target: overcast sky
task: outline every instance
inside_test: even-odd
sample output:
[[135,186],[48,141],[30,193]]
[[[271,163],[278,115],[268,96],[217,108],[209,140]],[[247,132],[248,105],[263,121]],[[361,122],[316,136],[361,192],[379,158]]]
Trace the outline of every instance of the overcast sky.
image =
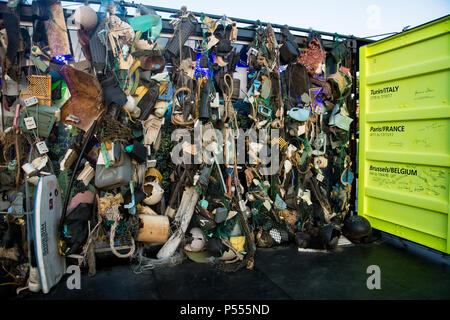
[[358,36],[367,36],[391,32],[398,32],[408,25],[416,26],[446,15],[450,13],[450,0],[345,0],[316,0],[312,1],[296,0],[167,0],[136,0],[134,2],[177,9],[184,5],[191,11],[209,13],[253,20],[257,20],[305,28],[312,28],[316,30]]

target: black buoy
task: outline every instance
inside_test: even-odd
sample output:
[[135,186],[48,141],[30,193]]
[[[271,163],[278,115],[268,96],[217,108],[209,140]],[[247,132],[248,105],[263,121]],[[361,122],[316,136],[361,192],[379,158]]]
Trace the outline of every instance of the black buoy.
[[311,240],[311,236],[309,234],[302,232],[297,232],[295,235],[295,241],[299,248],[308,248],[310,245]]
[[339,238],[341,234],[340,230],[334,225],[332,224],[328,224],[330,225],[323,226],[319,231],[319,237],[322,244],[325,249],[329,250],[333,250],[337,248]]
[[207,252],[216,257],[221,257],[224,251],[224,247],[221,240],[217,238],[212,238],[207,242],[206,247]]
[[349,216],[344,222],[343,233],[346,238],[353,242],[358,243],[364,242],[371,234],[372,228],[369,221],[365,217],[361,216]]

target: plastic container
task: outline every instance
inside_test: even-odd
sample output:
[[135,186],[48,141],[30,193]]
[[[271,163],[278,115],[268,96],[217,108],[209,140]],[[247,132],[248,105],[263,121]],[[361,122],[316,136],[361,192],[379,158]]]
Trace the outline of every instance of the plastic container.
[[109,190],[128,185],[132,178],[133,172],[132,164],[128,155],[122,150],[121,158],[118,163],[107,168],[103,165],[97,165],[95,172],[95,186],[100,189],[105,190]]
[[140,221],[140,226],[139,233],[136,239],[137,241],[157,243],[165,243],[168,239],[170,228],[169,220],[167,216],[159,215],[148,215],[143,214],[139,215]]

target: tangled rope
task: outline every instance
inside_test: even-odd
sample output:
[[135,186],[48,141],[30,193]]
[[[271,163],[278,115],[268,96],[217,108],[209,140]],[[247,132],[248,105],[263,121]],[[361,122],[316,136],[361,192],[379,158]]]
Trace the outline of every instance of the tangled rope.
[[180,103],[177,97],[177,95],[181,92],[188,92],[187,96],[191,95],[192,91],[187,87],[182,87],[175,91],[173,98],[173,105],[172,109],[171,120],[172,124],[180,126],[189,126],[193,125],[198,118],[198,109],[196,104],[195,109],[194,111],[195,113],[195,117],[193,120],[189,121],[182,121],[178,120],[175,116],[175,112],[176,100],[179,104]]
[[110,235],[110,247],[113,254],[120,258],[126,258],[130,257],[134,254],[135,250],[135,243],[134,239],[131,235],[130,237],[131,241],[131,246],[130,251],[126,254],[122,254],[117,251],[115,247],[114,240],[118,224],[121,217],[120,216],[119,209],[118,211],[119,206],[114,206],[107,209],[107,215],[108,219],[114,221],[113,225],[111,226]]

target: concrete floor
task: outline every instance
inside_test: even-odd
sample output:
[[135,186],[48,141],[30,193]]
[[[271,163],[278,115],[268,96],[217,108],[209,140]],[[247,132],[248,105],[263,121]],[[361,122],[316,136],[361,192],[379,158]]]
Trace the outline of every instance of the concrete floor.
[[[48,295],[25,292],[13,300],[50,300],[69,299],[94,300],[98,299],[115,300],[284,300],[330,299],[335,300],[386,299],[390,300],[415,299],[450,299],[450,265],[448,256],[431,259],[411,252],[383,238],[371,244],[342,247],[337,252],[321,253],[312,253],[298,252],[296,245],[267,249],[257,249],[254,271],[243,270],[233,273],[225,273],[210,265],[197,263],[187,260],[176,266],[151,270],[139,275],[133,273],[127,260],[113,259],[97,260],[97,274],[93,277],[89,277],[86,272],[82,272],[81,290],[68,290],[66,284],[66,276]],[[378,265],[381,270],[381,290],[368,290],[366,282],[369,275],[366,271],[369,265]]]

